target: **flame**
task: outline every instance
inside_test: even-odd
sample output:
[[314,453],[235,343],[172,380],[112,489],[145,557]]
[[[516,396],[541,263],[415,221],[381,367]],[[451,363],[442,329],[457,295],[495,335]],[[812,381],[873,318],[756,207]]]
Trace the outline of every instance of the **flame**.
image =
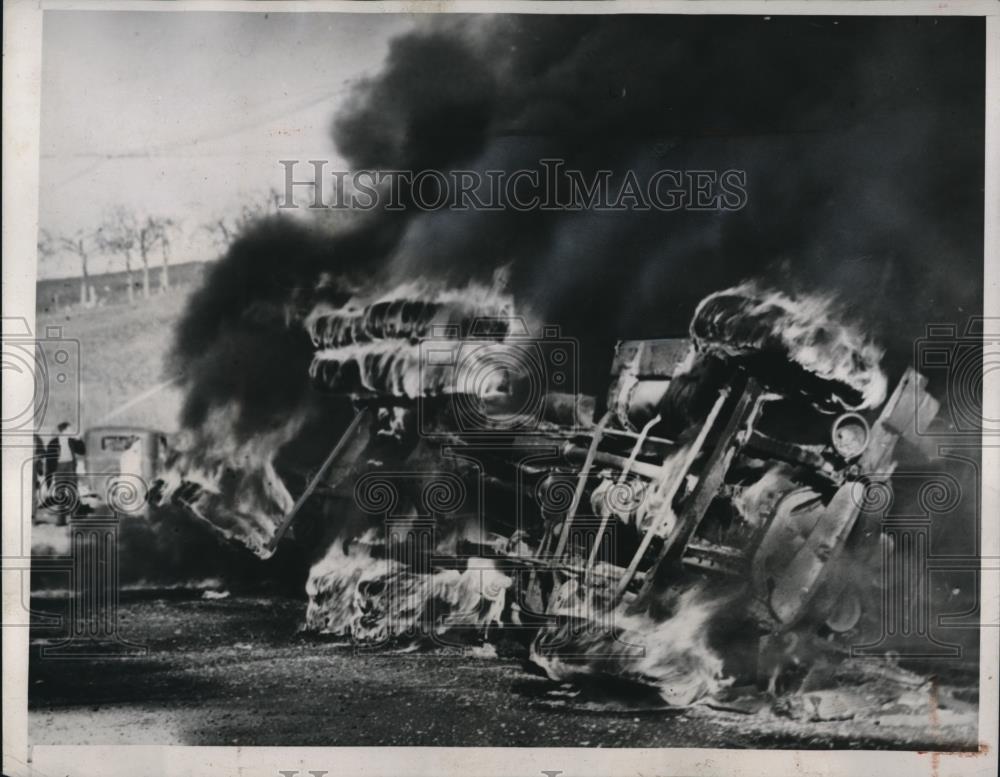
[[888,379],[879,366],[884,352],[875,345],[855,326],[839,320],[832,297],[815,294],[793,297],[779,291],[764,289],[751,282],[738,286],[711,294],[699,303],[691,323],[690,334],[698,349],[722,351],[730,356],[742,356],[756,352],[775,351],[821,379],[832,382],[834,396],[840,403],[856,409],[875,407],[885,401]]
[[[507,392],[523,348],[513,342],[508,326],[513,309],[511,298],[496,287],[432,288],[414,283],[401,285],[380,296],[356,295],[342,307],[318,303],[302,322],[316,349],[309,370],[314,381],[338,392],[415,399],[458,393],[484,398]],[[306,628],[371,645],[414,640],[460,628],[481,634],[500,624],[513,580],[484,558],[468,559],[462,569],[421,570],[375,553],[375,529],[358,539],[340,538],[309,571]],[[708,625],[730,599],[709,596],[697,585],[675,597],[672,615],[664,620],[609,605],[608,590],[571,579],[557,589],[550,608],[557,621],[538,632],[530,656],[554,680],[601,674],[627,677],[654,686],[666,703],[681,707],[715,695],[730,683],[723,675],[723,660],[708,643]],[[859,407],[877,406],[885,399],[886,379],[879,365],[883,353],[856,329],[837,320],[831,299],[815,295],[795,297],[745,284],[707,296],[698,306],[690,326],[693,345],[687,369],[707,350],[738,358],[772,352],[826,382],[837,401]],[[281,519],[295,502],[274,468],[275,454],[301,431],[305,415],[294,415],[280,428],[240,440],[235,434],[238,407],[215,409],[166,477],[165,498],[177,494],[225,535],[240,540],[263,557]],[[621,501],[614,498],[633,481],[610,482],[591,496],[595,513],[619,518],[642,532],[669,533],[676,520],[670,505],[692,487],[684,478],[697,445],[688,442],[673,449],[664,462],[665,476]],[[740,492],[734,502],[744,519],[756,526],[768,518],[788,483],[787,471],[776,466]],[[384,410],[388,429],[403,434],[405,412]],[[428,345],[440,348],[441,359],[429,358]]]
[[356,295],[339,308],[324,302],[317,304],[303,321],[316,349],[335,347],[387,339],[407,340],[413,342],[435,334],[436,330],[448,328],[465,337],[475,329],[482,335],[494,335],[501,339],[507,332],[507,324],[514,311],[512,297],[492,287],[475,284],[459,289],[445,287],[431,288],[424,284],[413,282],[399,285],[374,299],[367,300]]
[[[315,305],[302,322],[317,349],[309,369],[312,378],[326,387],[352,394],[382,394],[413,398],[447,393],[476,391],[480,397],[502,389],[503,371],[481,369],[484,363],[497,360],[513,309],[512,299],[503,290],[502,272],[491,286],[473,284],[463,288],[431,287],[416,283],[403,284],[382,295],[365,300],[357,294],[340,309],[325,302]],[[183,452],[162,475],[158,498],[160,504],[177,498],[197,516],[208,521],[226,537],[240,541],[262,558],[274,552],[268,546],[281,520],[294,506],[294,500],[273,465],[277,452],[301,430],[306,415],[300,410],[278,429],[260,430],[248,439],[236,434],[239,406],[231,405],[214,409],[198,430],[189,430]],[[439,327],[448,333],[448,342],[462,349],[450,363],[437,364],[424,357],[419,340],[434,336]],[[465,336],[473,332],[481,339],[455,339],[454,332]],[[477,379],[483,371],[489,375],[486,381]]]
[[452,394],[466,394],[480,399],[509,394],[513,381],[529,378],[536,373],[523,360],[524,350],[521,346],[488,340],[464,339],[435,344],[426,342],[417,344],[399,340],[381,340],[319,350],[315,354],[310,369],[310,377],[323,388],[339,393],[364,396],[388,396],[411,399],[437,397]]
[[[511,362],[512,349],[501,344],[508,334],[513,308],[512,298],[495,288],[472,284],[462,289],[443,288],[431,289],[416,283],[403,284],[371,301],[355,297],[339,308],[322,302],[304,320],[316,351],[309,369],[312,380],[328,390],[355,395],[383,395],[412,398],[429,397],[452,393],[474,393],[478,396],[498,390],[498,370],[484,369],[484,365]],[[483,385],[476,379],[482,372],[494,376]]]
[[627,485],[626,510],[614,511],[610,499],[601,498],[595,512],[601,515],[612,512],[626,525],[634,525],[637,531],[644,533],[654,526],[657,534],[664,537],[670,534],[677,521],[672,506],[678,493],[683,493],[689,483],[679,482],[690,464],[692,450],[690,442],[677,446],[669,451],[661,464],[663,473],[659,480],[648,486],[642,485],[642,480],[622,481],[622,485]]
[[274,467],[274,459],[278,450],[295,436],[304,422],[304,416],[296,415],[279,428],[259,433],[242,441],[233,434],[238,410],[233,405],[210,411],[203,427],[195,433],[189,433],[178,455],[162,475],[158,502],[165,503],[179,498],[194,515],[205,520],[226,537],[240,541],[262,558],[273,553],[267,547],[281,519],[294,506],[294,500]]
[[749,526],[756,528],[762,525],[772,517],[777,506],[783,496],[796,486],[791,466],[783,462],[778,462],[770,467],[754,482],[738,491],[732,500],[732,505]]
[[600,674],[623,677],[654,686],[664,701],[673,706],[687,706],[715,694],[731,683],[723,675],[723,660],[708,644],[707,627],[711,619],[725,604],[725,600],[708,598],[699,587],[687,590],[679,597],[673,616],[659,623],[645,613],[627,613],[622,606],[610,611],[603,608],[598,598],[582,592],[575,580],[569,580],[557,594],[553,612],[558,618],[556,625],[543,628],[532,645],[531,660],[543,669],[551,679],[559,681]]
[[372,645],[444,633],[457,627],[483,634],[492,626],[499,626],[512,579],[500,571],[488,559],[470,558],[464,570],[450,569],[421,574],[412,571],[395,559],[377,558],[369,552],[374,531],[370,531],[346,550],[342,542],[335,543],[323,559],[312,567],[307,584],[308,604],[306,618],[306,629],[349,638],[356,642]]

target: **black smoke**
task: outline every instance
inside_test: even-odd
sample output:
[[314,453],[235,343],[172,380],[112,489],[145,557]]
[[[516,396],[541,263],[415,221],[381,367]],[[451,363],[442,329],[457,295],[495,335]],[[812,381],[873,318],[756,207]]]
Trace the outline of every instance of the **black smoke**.
[[[446,22],[444,30],[467,47],[464,56],[434,60],[442,30],[419,31],[394,45],[382,76],[359,90],[361,109],[334,121],[334,141],[353,163],[375,165],[383,137],[406,138],[402,149],[386,161],[419,169],[445,165],[513,169],[553,156],[580,170],[747,169],[749,204],[740,212],[434,213],[413,221],[390,260],[399,274],[486,275],[499,264],[511,262],[515,298],[587,342],[610,336],[655,336],[684,330],[695,302],[708,292],[751,276],[779,284],[836,291],[890,348],[904,347],[929,321],[963,317],[981,304],[984,28],[979,20],[644,17],[531,17]],[[442,91],[435,132],[426,133],[428,79]],[[466,60],[474,54],[496,74],[489,90]],[[454,94],[467,86],[474,112],[452,111]],[[482,100],[491,98],[491,120],[483,138]],[[403,110],[398,98],[413,95]]]
[[[658,169],[747,170],[747,206],[736,212],[517,212],[381,212],[364,216],[334,235],[283,220],[267,222],[238,242],[214,270],[180,326],[175,354],[190,382],[185,421],[195,426],[213,404],[237,402],[249,427],[277,423],[290,405],[311,400],[306,375],[310,355],[307,339],[294,317],[309,306],[324,275],[365,279],[376,285],[427,277],[455,283],[490,279],[498,266],[508,266],[515,303],[581,341],[586,391],[603,393],[615,339],[683,335],[698,299],[750,277],[788,291],[836,292],[842,307],[887,347],[889,368],[904,365],[927,322],[964,320],[982,309],[984,24],[981,19],[786,17],[451,15],[422,21],[392,43],[382,71],[360,84],[331,121],[331,141],[353,169],[515,169],[555,157],[586,173],[603,169],[647,175]],[[322,293],[336,295],[339,281]]]

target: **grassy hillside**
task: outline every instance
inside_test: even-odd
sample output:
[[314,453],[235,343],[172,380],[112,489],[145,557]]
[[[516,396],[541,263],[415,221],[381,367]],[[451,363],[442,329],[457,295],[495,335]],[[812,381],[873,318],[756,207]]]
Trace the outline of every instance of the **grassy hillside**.
[[[42,279],[36,284],[36,308],[39,313],[55,313],[66,308],[79,306],[81,278],[75,277]],[[90,275],[90,282],[100,305],[115,305],[128,303],[128,276],[124,271]],[[169,284],[173,290],[200,284],[206,268],[211,265],[201,262],[187,262],[169,266]],[[155,266],[150,273],[150,289],[152,295],[160,295],[161,269]],[[142,293],[142,271],[132,272],[133,299],[139,301]]]
[[[177,427],[177,416],[180,404],[179,392],[170,386],[152,393],[140,401],[135,400],[172,377],[166,373],[165,359],[170,347],[174,326],[193,287],[189,285],[152,295],[148,301],[138,297],[134,304],[109,304],[92,309],[70,308],[56,312],[46,311],[40,303],[36,324],[38,333],[45,333],[49,327],[60,327],[63,339],[79,342],[79,370],[71,370],[71,378],[64,385],[49,379],[49,396],[40,430],[44,436],[50,435],[61,420],[76,421],[75,407],[79,406],[79,416],[83,428],[106,422],[116,424],[136,424],[173,432]],[[75,388],[78,376],[79,391]]]

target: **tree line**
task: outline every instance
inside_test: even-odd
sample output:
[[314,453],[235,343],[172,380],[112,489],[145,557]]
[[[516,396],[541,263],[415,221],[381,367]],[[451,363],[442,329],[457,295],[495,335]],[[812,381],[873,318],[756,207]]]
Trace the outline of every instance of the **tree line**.
[[[172,249],[186,230],[182,220],[163,215],[140,214],[120,204],[107,210],[98,227],[61,233],[46,229],[40,229],[37,247],[39,262],[46,262],[67,254],[77,259],[80,275],[80,306],[90,307],[97,304],[96,290],[91,281],[91,260],[98,253],[121,258],[126,277],[128,302],[134,302],[136,284],[134,275],[141,272],[141,297],[147,300],[150,296],[151,274],[158,268],[160,275],[159,288],[163,291],[170,289],[170,265]],[[255,221],[277,211],[279,192],[273,190],[248,201],[232,213],[214,216],[194,228],[210,236],[216,250],[221,254]]]

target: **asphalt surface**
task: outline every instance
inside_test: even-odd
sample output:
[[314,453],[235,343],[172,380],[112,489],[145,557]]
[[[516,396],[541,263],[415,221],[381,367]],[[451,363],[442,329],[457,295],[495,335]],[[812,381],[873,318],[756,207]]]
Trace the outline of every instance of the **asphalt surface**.
[[[840,748],[948,750],[975,748],[977,736],[969,711],[939,710],[932,716],[886,716],[879,724],[866,719],[806,722],[776,715],[769,708],[749,713],[698,706],[681,710],[666,708],[647,693],[618,689],[569,687],[532,673],[516,650],[481,649],[471,652],[367,652],[301,633],[305,602],[277,597],[230,597],[208,601],[195,594],[134,595],[120,607],[121,636],[146,648],[143,656],[65,660],[40,656],[41,647],[59,642],[58,632],[38,625],[32,631],[29,703],[29,734],[33,744],[130,744],[371,746],[375,745],[627,747]],[[59,600],[34,601],[34,608],[59,611]]]

